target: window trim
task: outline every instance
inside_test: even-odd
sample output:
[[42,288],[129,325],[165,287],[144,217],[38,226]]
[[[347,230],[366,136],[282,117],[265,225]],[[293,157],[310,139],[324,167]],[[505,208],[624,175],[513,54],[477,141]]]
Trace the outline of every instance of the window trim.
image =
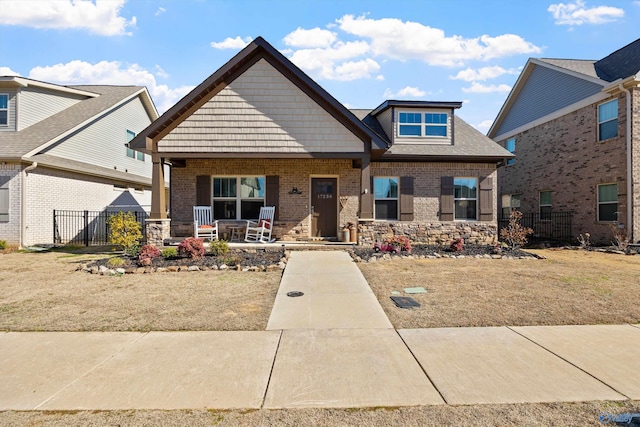
[[0,123],[0,127],[5,128],[5,127],[9,127],[9,110],[10,96],[8,93],[0,92],[0,97],[5,96],[7,97],[7,107],[5,108],[1,108],[0,106],[0,111],[6,111],[6,123]]
[[[502,215],[506,217],[509,216],[511,212],[514,208],[517,209],[521,208],[521,200],[522,194],[520,193],[507,193],[501,195],[502,199],[502,207],[501,205],[502,211]],[[505,196],[509,196],[509,204],[505,207],[504,201]],[[519,206],[514,206],[513,200],[517,195],[518,205]],[[509,208],[509,212],[506,215],[504,211],[505,208]]]
[[[463,222],[475,222],[479,220],[479,187],[480,181],[478,177],[468,176],[453,176],[453,185],[454,193],[453,197],[454,203],[454,211],[453,213],[454,221]],[[476,198],[457,198],[455,194],[456,182],[459,179],[471,179],[475,180],[476,184]],[[456,201],[464,201],[466,200],[471,200],[475,201],[475,218],[473,219],[463,218],[465,219],[458,219],[456,216]]]
[[2,179],[0,182],[0,193],[5,194],[7,200],[6,211],[1,213],[3,216],[6,215],[6,219],[2,219],[0,216],[0,223],[6,223],[10,222],[11,208],[11,204],[10,189],[9,184],[11,181],[12,177],[3,175],[4,176],[0,176]]
[[[619,197],[618,188],[618,182],[611,182],[609,183],[601,183],[596,186],[596,195],[597,203],[596,216],[597,222],[602,223],[615,223],[619,222],[618,217],[614,220],[604,220],[600,219],[600,205],[607,204],[616,204],[616,213],[619,213],[618,208],[619,203],[618,202]],[[616,201],[606,202],[600,202],[600,195],[599,188],[602,186],[609,186],[614,184],[616,187]]]
[[[539,200],[539,209],[538,209],[540,220],[551,220],[551,215],[553,203],[553,192],[550,190],[540,190],[539,193],[538,202]],[[545,193],[549,193],[550,199],[551,199],[551,203],[547,204],[543,204],[542,201],[542,194]],[[550,208],[550,212],[547,214],[548,213],[543,214],[542,209],[543,207],[547,207]]]
[[[619,110],[619,105],[618,100],[619,99],[615,98],[597,105],[597,134],[598,142],[603,142],[615,138],[619,137],[618,127],[619,123],[619,113],[618,111],[615,117],[601,122],[600,115],[600,107],[615,102],[617,107],[616,110]],[[601,125],[610,122],[615,120],[617,124],[616,129],[616,134],[611,137],[603,139],[601,136]]]
[[[257,201],[262,200],[264,207],[267,199],[266,180],[266,175],[212,175],[210,184],[211,192],[211,206],[215,211],[214,202],[217,201],[235,201],[236,205],[236,218],[213,218],[224,221],[244,221],[258,218],[242,218],[242,201]],[[242,197],[242,189],[241,182],[242,178],[262,178],[264,185],[264,195],[262,198],[258,197]],[[215,196],[215,179],[236,179],[236,197],[231,197]]]
[[136,133],[128,129],[126,129],[126,156],[130,158],[135,159],[136,157],[136,151],[129,147],[129,142],[131,141],[135,138],[136,134]]
[[[450,118],[451,114],[449,112],[437,111],[419,111],[399,110],[397,113],[397,129],[396,134],[398,138],[420,138],[435,139],[450,138],[449,134]],[[403,122],[400,120],[401,114],[414,114],[420,116],[420,123]],[[420,127],[420,135],[401,134],[401,126],[405,126]],[[427,114],[438,115],[445,115],[445,123],[427,123]],[[443,127],[445,131],[445,135],[427,135],[427,128]]]
[[[400,183],[401,181],[400,176],[373,176],[373,216],[374,220],[379,221],[400,221],[400,194],[401,196]],[[379,178],[382,179],[395,179],[397,182],[397,195],[395,198],[391,197],[383,198],[377,198],[375,190],[375,180]],[[396,201],[396,214],[395,218],[391,219],[387,218],[383,219],[378,219],[376,216],[376,200],[385,201]]]

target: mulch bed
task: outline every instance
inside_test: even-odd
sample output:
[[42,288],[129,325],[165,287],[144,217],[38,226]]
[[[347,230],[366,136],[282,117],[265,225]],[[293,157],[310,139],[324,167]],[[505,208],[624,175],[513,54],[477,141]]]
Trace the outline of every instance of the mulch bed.
[[398,254],[392,254],[388,252],[377,252],[371,247],[355,247],[352,251],[352,256],[357,257],[366,262],[373,257],[380,258],[387,254],[393,257],[411,256],[420,258],[427,257],[456,257],[481,257],[486,258],[490,257],[497,258],[538,258],[538,256],[521,249],[517,249],[501,248],[501,254],[496,254],[493,246],[485,245],[465,245],[462,251],[453,251],[446,246],[415,244],[412,248],[410,252],[403,251]]

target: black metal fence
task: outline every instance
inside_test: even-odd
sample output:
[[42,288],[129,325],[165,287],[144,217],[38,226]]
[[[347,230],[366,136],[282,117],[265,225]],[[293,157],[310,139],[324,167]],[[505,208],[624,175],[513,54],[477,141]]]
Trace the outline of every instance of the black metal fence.
[[[59,244],[72,244],[88,246],[97,245],[104,245],[108,244],[109,228],[106,220],[111,216],[117,214],[123,210],[103,211],[86,211],[53,210],[53,229],[54,243]],[[143,237],[145,234],[145,220],[148,216],[146,212],[137,210],[132,212],[141,226]]]
[[[572,220],[573,212],[553,212],[545,213],[524,213],[520,222],[522,226],[530,228],[535,232],[529,238],[529,240],[552,240],[556,241],[569,242],[573,241],[575,237],[572,232]],[[500,215],[498,219],[498,232],[509,225],[509,215]]]

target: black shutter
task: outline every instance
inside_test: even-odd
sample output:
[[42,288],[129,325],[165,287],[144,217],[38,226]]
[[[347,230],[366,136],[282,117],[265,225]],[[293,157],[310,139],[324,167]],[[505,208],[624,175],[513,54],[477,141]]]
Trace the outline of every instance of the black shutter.
[[275,206],[274,220],[279,220],[279,176],[266,176],[266,185],[265,206]]
[[413,201],[414,187],[414,177],[410,176],[404,176],[400,178],[400,221],[413,221],[414,219]]
[[479,208],[479,221],[493,221],[493,182],[492,178],[488,177],[482,177],[480,181]]
[[201,206],[212,206],[212,196],[211,177],[208,175],[200,175],[196,177],[196,205]]
[[440,212],[440,221],[454,221],[454,178],[450,176],[441,176],[441,189]]

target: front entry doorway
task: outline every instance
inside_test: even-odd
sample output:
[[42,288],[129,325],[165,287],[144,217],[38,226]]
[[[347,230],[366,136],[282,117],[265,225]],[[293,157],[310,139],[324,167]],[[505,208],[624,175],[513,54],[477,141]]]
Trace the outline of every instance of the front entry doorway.
[[337,178],[311,178],[311,229],[312,237],[331,238],[337,237],[337,231],[338,227],[337,220],[337,211],[338,202],[337,187]]

